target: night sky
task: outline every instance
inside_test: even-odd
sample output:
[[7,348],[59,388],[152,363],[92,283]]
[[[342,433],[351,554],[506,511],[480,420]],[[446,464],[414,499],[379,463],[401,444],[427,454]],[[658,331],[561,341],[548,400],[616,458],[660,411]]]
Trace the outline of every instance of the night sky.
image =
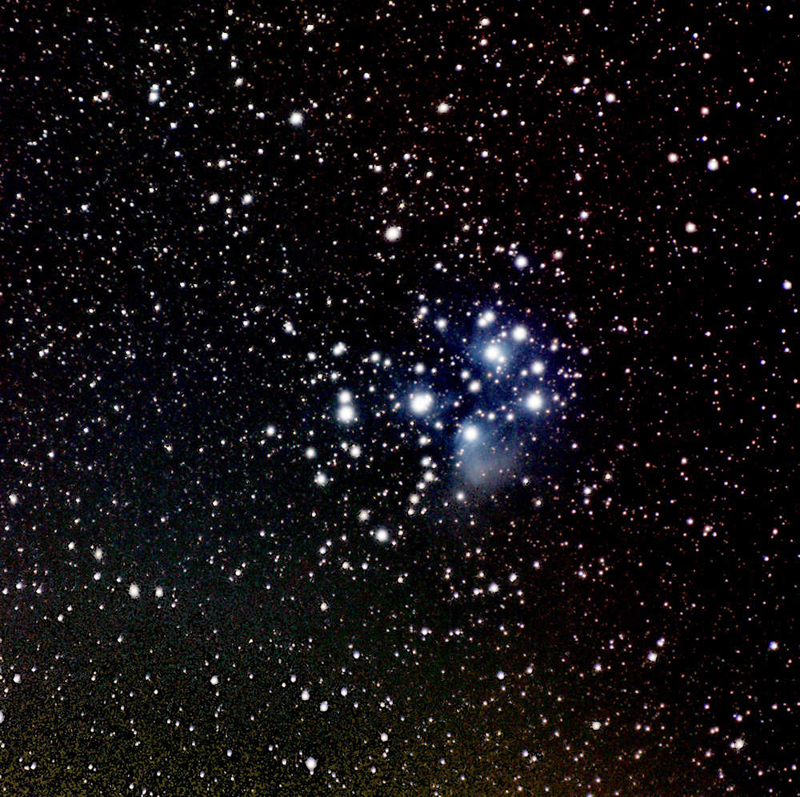
[[800,701],[797,257],[800,204],[800,29],[793,4],[396,2],[163,4],[123,14],[78,4],[6,2],[0,25],[0,795],[499,795],[627,796],[798,795]]

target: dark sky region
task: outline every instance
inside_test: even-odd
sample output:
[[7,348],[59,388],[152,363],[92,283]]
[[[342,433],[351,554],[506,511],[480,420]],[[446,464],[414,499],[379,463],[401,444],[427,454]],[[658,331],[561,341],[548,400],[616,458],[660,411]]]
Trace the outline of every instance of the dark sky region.
[[799,794],[797,249],[800,200],[798,21],[795,3],[433,3],[146,3],[127,11],[80,3],[5,3],[0,24],[0,795],[390,795],[702,797]]

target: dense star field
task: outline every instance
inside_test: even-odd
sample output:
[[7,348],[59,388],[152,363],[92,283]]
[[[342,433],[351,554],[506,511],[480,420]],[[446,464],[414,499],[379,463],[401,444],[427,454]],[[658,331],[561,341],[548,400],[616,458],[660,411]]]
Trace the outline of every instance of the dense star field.
[[2,13],[0,292],[0,795],[498,795],[631,796],[800,794],[797,415],[798,409],[797,223],[800,212],[798,21],[794,4],[479,3],[172,4],[122,13],[81,4],[7,2]]

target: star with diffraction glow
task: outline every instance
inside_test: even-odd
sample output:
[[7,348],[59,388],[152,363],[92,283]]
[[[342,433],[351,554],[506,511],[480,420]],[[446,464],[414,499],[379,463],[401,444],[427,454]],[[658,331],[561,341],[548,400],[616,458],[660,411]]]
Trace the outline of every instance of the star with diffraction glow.
[[434,399],[431,393],[424,391],[412,393],[410,400],[410,407],[412,412],[416,415],[420,416],[429,413],[433,407]]

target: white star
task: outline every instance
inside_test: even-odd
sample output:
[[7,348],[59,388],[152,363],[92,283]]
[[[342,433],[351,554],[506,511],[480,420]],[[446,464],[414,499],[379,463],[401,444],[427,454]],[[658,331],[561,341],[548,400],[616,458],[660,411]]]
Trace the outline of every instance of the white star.
[[337,418],[343,423],[350,423],[356,419],[355,410],[352,404],[343,404],[338,408]]
[[529,394],[525,401],[525,406],[532,411],[538,411],[544,406],[544,400],[542,396],[539,392],[534,392]]
[[513,340],[517,342],[521,342],[525,341],[528,337],[528,331],[526,327],[522,325],[516,325],[512,331],[512,336]]
[[495,363],[503,360],[503,353],[501,347],[496,344],[489,344],[484,351],[484,357],[489,362]]
[[380,543],[384,543],[388,542],[389,538],[389,532],[384,528],[380,528],[375,531],[375,539]]
[[433,396],[428,392],[414,392],[410,398],[410,405],[412,412],[416,415],[425,415],[432,409],[434,401]]

